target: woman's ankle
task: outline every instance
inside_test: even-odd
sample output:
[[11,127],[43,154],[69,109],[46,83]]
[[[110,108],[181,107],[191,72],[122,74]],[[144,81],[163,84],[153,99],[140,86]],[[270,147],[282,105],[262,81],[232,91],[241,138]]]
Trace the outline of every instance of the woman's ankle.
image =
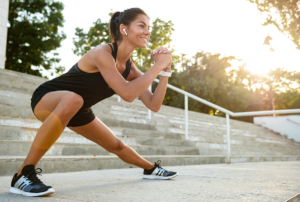
[[150,170],[154,168],[156,166],[154,165],[151,166],[144,169],[149,170]]
[[24,166],[23,165],[19,168],[17,176],[19,176],[22,172],[22,170]]

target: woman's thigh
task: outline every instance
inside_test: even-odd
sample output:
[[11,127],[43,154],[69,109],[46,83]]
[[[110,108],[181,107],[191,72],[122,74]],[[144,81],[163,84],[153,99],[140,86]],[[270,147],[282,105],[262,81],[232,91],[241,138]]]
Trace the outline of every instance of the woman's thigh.
[[[82,99],[81,96],[80,96],[75,93],[68,91],[54,91],[46,94],[43,97],[37,104],[34,109],[34,113],[39,120],[43,122],[58,106],[59,104],[63,105],[62,100],[67,98],[67,99],[71,100],[78,99],[78,103]],[[59,106],[63,108],[65,106]],[[78,109],[75,110],[78,111]]]
[[96,143],[108,151],[113,153],[122,150],[124,146],[123,142],[100,120],[96,117],[93,121],[85,125],[76,127],[71,127],[69,126],[68,128],[79,134]]

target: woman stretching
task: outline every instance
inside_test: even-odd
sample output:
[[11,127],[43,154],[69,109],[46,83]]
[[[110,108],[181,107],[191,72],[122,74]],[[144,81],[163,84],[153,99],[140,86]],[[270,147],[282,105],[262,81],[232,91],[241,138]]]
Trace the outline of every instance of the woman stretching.
[[[33,112],[38,119],[43,122],[37,133],[30,150],[24,162],[17,172],[13,177],[10,192],[17,194],[22,194],[28,196],[39,196],[48,195],[54,193],[54,189],[50,186],[46,186],[37,178],[37,174],[41,172],[40,168],[34,169],[38,162],[48,150],[56,141],[66,127],[96,143],[108,151],[115,154],[126,163],[135,165],[144,169],[143,178],[150,179],[169,179],[178,175],[177,172],[167,171],[159,166],[159,161],[153,164],[143,158],[127,145],[126,145],[102,122],[95,116],[91,109],[91,106],[111,96],[116,93],[124,100],[128,102],[134,101],[138,96],[149,110],[157,112],[161,107],[166,90],[169,76],[171,71],[170,67],[172,56],[170,52],[165,48],[161,47],[150,53],[156,63],[144,74],[131,62],[130,58],[133,52],[137,48],[145,48],[150,35],[149,28],[149,18],[145,12],[138,8],[132,8],[124,11],[114,13],[110,21],[109,27],[110,35],[113,43],[100,45],[87,52],[68,72],[54,79],[41,84],[34,92],[31,100],[31,104]],[[153,81],[161,72],[161,76],[158,86],[153,94],[147,89]]]

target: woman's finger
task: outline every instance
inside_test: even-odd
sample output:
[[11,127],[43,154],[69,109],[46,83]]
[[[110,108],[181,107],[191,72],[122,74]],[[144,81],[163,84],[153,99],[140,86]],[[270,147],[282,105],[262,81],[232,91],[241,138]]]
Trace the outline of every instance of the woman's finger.
[[167,48],[164,47],[160,47],[157,49],[156,50],[157,53],[160,53]]
[[167,50],[166,50],[161,53],[167,53],[171,54],[171,51]]
[[154,57],[153,51],[150,51],[151,56]]
[[164,47],[163,46],[162,51],[161,49],[159,53],[162,53],[164,51],[169,51],[168,48]]
[[158,52],[161,53],[166,50],[169,50],[165,47],[161,47],[163,48]]
[[154,52],[154,54],[158,53],[161,49],[163,47],[161,47],[157,48]]

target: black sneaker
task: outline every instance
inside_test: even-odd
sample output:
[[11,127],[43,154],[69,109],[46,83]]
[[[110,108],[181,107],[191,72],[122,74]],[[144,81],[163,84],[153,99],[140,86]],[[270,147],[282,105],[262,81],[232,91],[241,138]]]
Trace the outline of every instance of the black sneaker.
[[34,165],[26,165],[22,170],[22,172],[18,177],[16,172],[12,180],[11,185],[10,192],[16,194],[21,194],[27,196],[45,196],[54,193],[55,191],[51,186],[47,186],[43,184],[43,183],[39,178],[38,180],[37,174],[41,173],[42,169],[38,168],[36,169],[35,170]]
[[169,179],[174,177],[178,175],[178,172],[168,171],[160,167],[160,165],[159,165],[161,162],[159,159],[156,163],[155,161],[155,165],[152,169],[148,170],[144,169],[143,178],[146,179]]

